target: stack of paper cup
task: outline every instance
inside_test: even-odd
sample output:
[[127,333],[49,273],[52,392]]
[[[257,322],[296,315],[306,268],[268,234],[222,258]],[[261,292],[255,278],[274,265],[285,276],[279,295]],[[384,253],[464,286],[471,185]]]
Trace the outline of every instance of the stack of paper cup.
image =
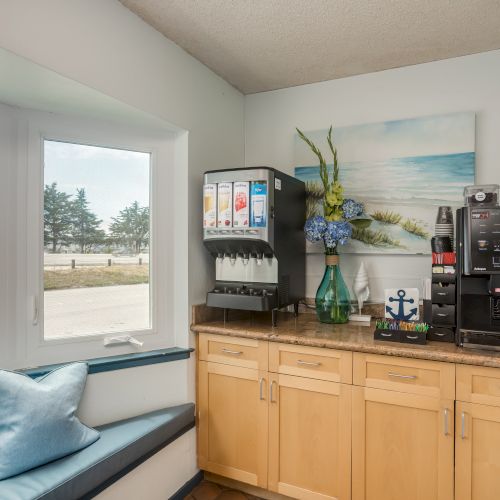
[[435,227],[435,236],[445,237],[449,237],[452,244],[453,248],[455,248],[454,239],[454,233],[453,212],[451,207],[445,206],[439,206],[438,211]]

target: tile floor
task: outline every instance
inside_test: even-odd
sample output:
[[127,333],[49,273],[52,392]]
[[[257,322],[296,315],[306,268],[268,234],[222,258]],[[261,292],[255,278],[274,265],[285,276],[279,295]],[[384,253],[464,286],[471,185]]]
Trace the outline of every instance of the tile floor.
[[204,480],[200,484],[193,489],[185,498],[185,500],[259,500],[257,497],[235,490]]

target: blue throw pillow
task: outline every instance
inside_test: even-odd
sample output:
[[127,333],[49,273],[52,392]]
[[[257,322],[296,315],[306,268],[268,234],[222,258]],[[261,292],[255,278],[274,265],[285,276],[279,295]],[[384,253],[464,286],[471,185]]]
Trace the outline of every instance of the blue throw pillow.
[[0,370],[0,480],[5,479],[77,451],[95,442],[99,437],[99,432],[82,424],[75,415],[85,386],[88,369],[87,363],[77,362],[58,368],[37,380],[32,379],[24,374],[4,370]]

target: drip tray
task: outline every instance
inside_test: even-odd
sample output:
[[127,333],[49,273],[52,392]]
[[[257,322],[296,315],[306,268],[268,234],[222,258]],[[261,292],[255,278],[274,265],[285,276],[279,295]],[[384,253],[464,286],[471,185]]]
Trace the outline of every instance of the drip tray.
[[276,296],[271,294],[263,296],[261,295],[242,295],[217,292],[207,292],[207,306],[214,307],[255,311],[268,311],[277,308]]
[[491,332],[472,330],[465,330],[461,329],[461,338],[462,344],[464,348],[471,348],[493,350],[500,350],[500,332]]

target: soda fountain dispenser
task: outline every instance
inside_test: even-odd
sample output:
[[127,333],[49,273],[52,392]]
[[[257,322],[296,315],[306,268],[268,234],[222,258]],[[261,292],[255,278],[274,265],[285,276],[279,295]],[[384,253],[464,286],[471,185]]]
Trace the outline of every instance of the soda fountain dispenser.
[[303,231],[305,219],[305,186],[303,182],[279,171],[268,167],[208,171],[204,175],[203,200],[203,237],[204,245],[215,259],[215,286],[207,295],[207,306],[223,308],[227,319],[227,310],[232,309],[255,311],[272,311],[272,322],[276,325],[276,313],[278,309],[292,304],[297,315],[299,301],[305,297],[305,241]]

